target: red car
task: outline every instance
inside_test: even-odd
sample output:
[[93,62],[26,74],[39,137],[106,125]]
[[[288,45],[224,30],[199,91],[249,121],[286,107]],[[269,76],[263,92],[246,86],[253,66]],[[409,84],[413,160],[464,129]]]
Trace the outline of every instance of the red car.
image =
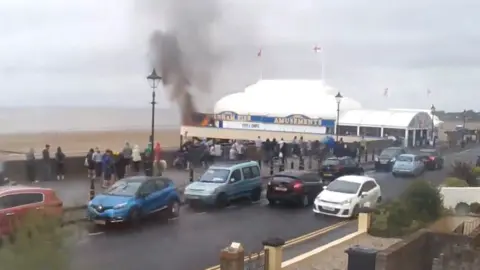
[[8,235],[12,232],[13,228],[12,224],[21,223],[26,214],[32,211],[37,211],[48,216],[61,218],[63,214],[63,202],[60,200],[52,189],[26,186],[2,186],[0,189],[0,236]]

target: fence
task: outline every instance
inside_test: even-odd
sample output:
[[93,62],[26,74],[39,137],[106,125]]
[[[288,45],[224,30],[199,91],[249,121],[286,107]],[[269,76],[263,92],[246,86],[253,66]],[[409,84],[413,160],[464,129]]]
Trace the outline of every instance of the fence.
[[245,262],[244,269],[247,270],[267,270],[269,269],[268,262],[269,256],[268,258],[269,252],[268,248],[263,250],[263,251],[251,253],[245,256]]

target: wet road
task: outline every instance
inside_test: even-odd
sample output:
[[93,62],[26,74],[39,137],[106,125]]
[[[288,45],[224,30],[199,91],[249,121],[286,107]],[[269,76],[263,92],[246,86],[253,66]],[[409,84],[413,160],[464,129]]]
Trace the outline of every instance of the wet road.
[[[258,251],[261,247],[261,241],[269,237],[280,237],[288,240],[339,222],[339,219],[313,215],[311,209],[273,208],[268,207],[265,200],[257,204],[238,204],[224,210],[196,213],[183,206],[181,218],[163,223],[160,219],[154,219],[137,231],[120,228],[83,237],[77,244],[74,251],[75,256],[73,270],[128,269],[138,268],[145,269],[165,269],[180,270],[203,269],[218,264],[219,251],[233,241],[242,243],[248,251]],[[381,185],[384,199],[397,198],[414,178],[393,178],[390,173],[377,173],[373,172],[368,175],[372,175]],[[480,149],[472,149],[461,153],[448,155],[445,162],[447,170],[454,160],[474,161],[480,153]],[[445,178],[447,171],[426,172],[421,178],[438,184]],[[301,252],[300,246],[296,251],[294,247],[289,252],[291,257]]]

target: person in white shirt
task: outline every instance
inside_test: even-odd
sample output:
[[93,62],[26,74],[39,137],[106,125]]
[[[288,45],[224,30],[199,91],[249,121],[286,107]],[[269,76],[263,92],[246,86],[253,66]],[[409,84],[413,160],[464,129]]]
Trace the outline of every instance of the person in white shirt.
[[233,144],[230,149],[229,152],[229,159],[231,160],[235,160],[237,156],[237,151],[235,145],[236,144]]

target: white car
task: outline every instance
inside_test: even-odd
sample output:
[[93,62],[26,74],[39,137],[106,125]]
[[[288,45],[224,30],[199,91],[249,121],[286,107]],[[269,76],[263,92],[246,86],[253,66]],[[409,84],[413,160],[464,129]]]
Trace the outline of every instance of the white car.
[[333,181],[327,186],[325,186],[323,191],[317,196],[314,202],[313,212],[320,214],[345,218],[355,217],[357,215],[360,208],[366,206],[371,207],[375,207],[382,199],[380,186],[378,184],[373,178],[366,176],[347,175],[338,178]]

